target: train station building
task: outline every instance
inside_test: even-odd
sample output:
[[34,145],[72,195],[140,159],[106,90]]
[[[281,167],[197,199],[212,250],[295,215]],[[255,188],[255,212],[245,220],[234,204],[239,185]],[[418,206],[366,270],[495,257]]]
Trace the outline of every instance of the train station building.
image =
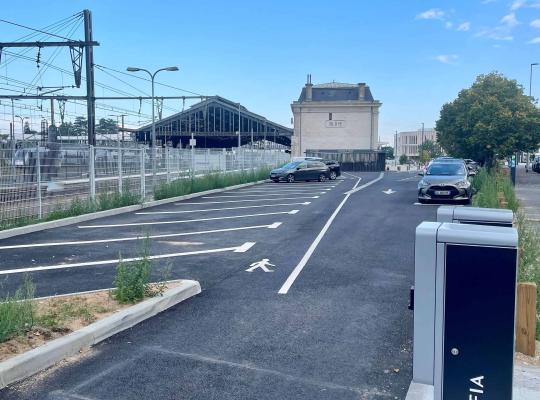
[[291,104],[294,120],[294,133],[292,139],[292,155],[297,156],[303,156],[322,151],[372,151],[377,150],[378,140],[378,125],[379,109],[382,103],[374,99],[370,87],[364,83],[352,84],[335,82],[313,85],[311,81],[311,76],[308,76],[308,81],[302,89],[299,99]]

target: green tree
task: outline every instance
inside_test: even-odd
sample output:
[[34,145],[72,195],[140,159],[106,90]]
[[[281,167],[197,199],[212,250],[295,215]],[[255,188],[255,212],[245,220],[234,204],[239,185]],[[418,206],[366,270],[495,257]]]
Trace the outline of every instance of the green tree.
[[87,121],[85,117],[79,116],[80,117],[76,117],[74,122],[73,123],[71,130],[70,129],[71,134],[78,136],[86,136],[87,134]]
[[540,112],[533,103],[531,98],[524,95],[522,86],[514,80],[510,80],[496,72],[485,75],[480,75],[470,88],[462,90],[454,101],[444,104],[440,113],[440,118],[435,125],[438,133],[438,142],[449,155],[465,158],[471,158],[484,163],[491,164],[494,158],[508,156],[517,151],[532,151],[537,148],[540,141]]
[[408,158],[407,155],[403,154],[399,157],[399,164],[402,165],[407,163],[408,162]]
[[441,149],[439,145],[433,141],[428,139],[423,142],[419,147],[419,155],[420,161],[424,163],[434,158],[438,157],[442,155]]
[[118,127],[116,122],[114,119],[106,118],[101,118],[98,123],[95,129],[97,134],[106,135],[116,134],[118,131]]
[[386,159],[394,159],[394,148],[391,146],[383,146],[382,148],[381,146],[381,150],[385,151],[385,153]]

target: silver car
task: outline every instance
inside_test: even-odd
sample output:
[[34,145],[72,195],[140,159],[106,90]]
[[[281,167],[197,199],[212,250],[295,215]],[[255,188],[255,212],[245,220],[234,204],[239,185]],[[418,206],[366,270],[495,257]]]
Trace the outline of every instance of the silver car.
[[470,203],[473,193],[469,177],[475,173],[469,172],[465,164],[462,160],[455,159],[453,160],[436,161],[429,165],[418,184],[418,202],[424,203],[431,201],[452,201]]

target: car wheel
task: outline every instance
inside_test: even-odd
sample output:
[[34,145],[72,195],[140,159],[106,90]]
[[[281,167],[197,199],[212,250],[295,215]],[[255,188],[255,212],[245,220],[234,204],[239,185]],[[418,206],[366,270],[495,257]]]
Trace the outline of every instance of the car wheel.
[[326,181],[327,178],[325,174],[320,174],[318,180],[319,182],[323,182]]
[[289,183],[293,183],[295,180],[295,178],[293,174],[289,174],[288,176],[287,174],[287,182]]
[[331,179],[329,180],[335,180],[337,177],[337,175],[335,171],[331,171],[330,174],[329,178]]

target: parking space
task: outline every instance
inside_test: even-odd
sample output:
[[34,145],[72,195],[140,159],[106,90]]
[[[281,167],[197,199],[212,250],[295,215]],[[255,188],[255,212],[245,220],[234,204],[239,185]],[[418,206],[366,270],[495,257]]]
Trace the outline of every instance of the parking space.
[[239,269],[237,261],[241,253],[247,252],[258,243],[266,241],[308,207],[317,209],[330,207],[339,196],[336,190],[346,179],[336,181],[283,184],[269,183],[218,193],[106,218],[6,239],[0,243],[0,255],[5,261],[0,269],[0,295],[12,292],[21,284],[24,275],[30,275],[37,287],[37,295],[43,296],[112,287],[114,279],[115,267],[121,259],[127,262],[139,259],[144,250],[144,238],[148,238],[149,254],[155,266],[153,279],[160,279],[166,274],[171,278],[188,278],[200,280],[203,286],[217,280],[229,271]]
[[[342,398],[391,399],[404,397],[411,377],[412,314],[406,309],[414,266],[414,228],[420,221],[435,219],[435,207],[414,207],[416,182],[403,174],[349,173],[336,182],[264,184],[223,192],[104,219],[3,241],[2,256],[19,259],[17,267],[23,267],[35,256],[36,266],[47,266],[49,251],[62,251],[62,257],[78,257],[60,262],[93,262],[138,254],[140,238],[146,231],[151,237],[151,254],[159,271],[169,265],[173,278],[199,279],[203,293],[102,343],[71,365],[1,391],[2,399],[54,400],[82,398],[93,400],[162,398],[217,399],[255,398],[260,399],[331,399]],[[114,264],[88,265],[31,272],[42,295],[49,292],[70,292],[110,286],[114,275]],[[22,273],[4,275],[10,280],[20,279]]]

